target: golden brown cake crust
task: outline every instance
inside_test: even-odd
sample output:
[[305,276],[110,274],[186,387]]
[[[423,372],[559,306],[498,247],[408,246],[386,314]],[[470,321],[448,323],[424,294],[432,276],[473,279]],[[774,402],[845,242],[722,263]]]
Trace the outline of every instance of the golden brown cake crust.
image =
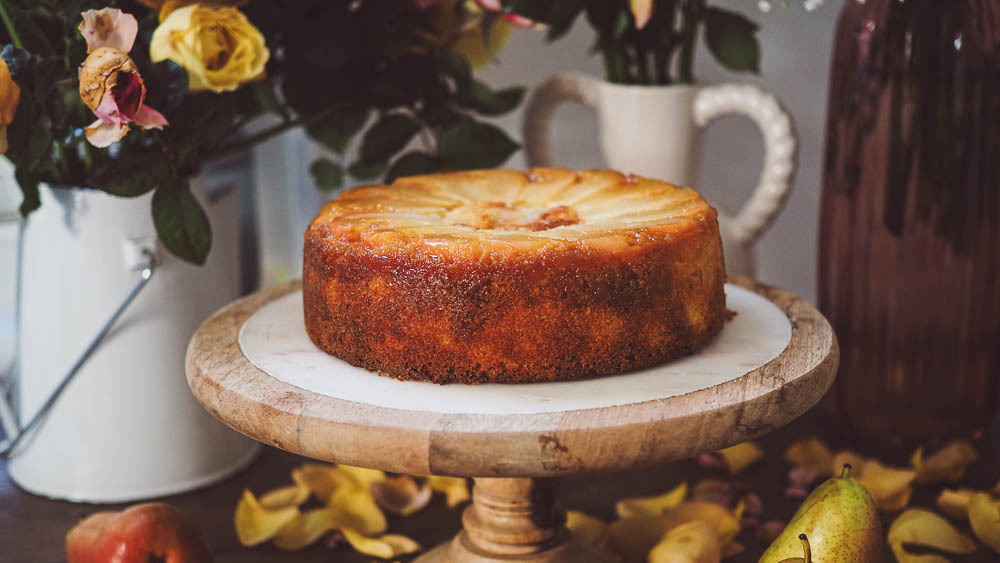
[[[316,346],[354,365],[402,379],[428,380],[440,383],[525,382],[564,380],[641,369],[693,352],[721,330],[725,316],[724,271],[716,212],[692,191],[606,171],[582,171],[578,175],[562,169],[536,169],[529,172],[479,171],[400,179],[390,188],[355,188],[324,207],[305,234],[303,289],[306,330]],[[503,234],[491,214],[487,228],[468,226],[478,211],[471,202],[447,203],[438,215],[461,213],[461,227],[456,233],[431,227],[453,220],[409,223],[391,220],[398,209],[386,210],[395,190],[441,195],[427,186],[490,182],[523,180],[519,196],[492,194],[515,208],[530,204],[541,211]],[[667,221],[627,220],[598,221],[607,205],[641,208],[666,197],[675,211]],[[566,184],[547,209],[523,194],[554,176]],[[603,208],[592,197],[574,199],[574,189],[596,178],[603,183],[600,193],[611,198]],[[440,205],[435,203],[405,210],[410,215]],[[618,200],[618,192],[630,192],[635,198]]]

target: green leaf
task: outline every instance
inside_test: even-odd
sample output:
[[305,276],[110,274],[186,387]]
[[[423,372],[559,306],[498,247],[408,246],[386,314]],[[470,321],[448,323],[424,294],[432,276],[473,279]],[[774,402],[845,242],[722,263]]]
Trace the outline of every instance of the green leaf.
[[50,56],[55,54],[53,47],[43,31],[34,20],[29,12],[11,5],[11,2],[5,2],[6,9],[21,40],[23,47],[30,52],[42,55]]
[[503,163],[519,148],[518,144],[508,137],[506,133],[494,125],[476,122],[460,124],[443,132],[438,141],[437,152],[442,164],[447,168],[457,170],[494,167]]
[[307,124],[306,131],[312,138],[337,154],[343,154],[351,140],[361,129],[368,119],[369,111],[365,108],[350,108],[335,113],[323,119]]
[[758,25],[741,14],[709,6],[705,12],[705,39],[710,52],[721,65],[730,71],[759,73],[761,53],[756,36]]
[[344,171],[341,165],[327,158],[320,158],[312,163],[310,167],[310,173],[313,177],[317,188],[322,191],[333,191],[338,190],[343,187],[344,181]]
[[432,155],[419,151],[413,151],[405,154],[395,161],[389,169],[384,180],[388,185],[394,182],[397,178],[416,175],[432,173],[440,169],[439,161]]
[[481,81],[475,80],[468,89],[459,93],[458,98],[459,103],[474,110],[479,113],[486,116],[494,116],[506,113],[517,107],[522,101],[525,91],[525,87],[512,87],[498,91],[494,91]]
[[104,161],[95,167],[92,186],[109,194],[120,197],[135,197],[145,194],[157,187],[165,178],[169,178],[172,173],[170,164],[165,154],[158,152],[136,155]]
[[154,193],[152,201],[152,217],[160,240],[169,251],[183,260],[199,265],[204,264],[210,249],[212,240],[211,227],[206,214],[190,191],[186,178],[171,177],[160,184]]
[[360,161],[366,163],[386,161],[405,147],[419,130],[420,126],[418,122],[408,115],[399,113],[385,115],[365,132],[360,149]]
[[575,20],[587,5],[587,0],[566,0],[547,2],[535,0],[501,0],[505,10],[548,25],[547,40],[551,42],[568,32]]
[[357,161],[348,166],[348,173],[353,177],[360,180],[373,180],[381,176],[388,163],[384,161],[372,163]]
[[444,50],[437,55],[437,61],[443,72],[453,78],[459,91],[465,88],[470,84],[472,78],[472,71],[471,66],[465,56],[452,50]]
[[19,208],[20,213],[22,217],[27,217],[40,206],[39,179],[21,167],[18,167],[15,172],[15,178],[22,192],[22,201]]

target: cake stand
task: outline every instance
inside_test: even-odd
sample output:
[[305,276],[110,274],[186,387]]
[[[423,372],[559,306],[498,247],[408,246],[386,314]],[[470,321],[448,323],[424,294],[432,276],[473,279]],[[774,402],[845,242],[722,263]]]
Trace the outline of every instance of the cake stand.
[[639,372],[570,382],[516,385],[446,385],[400,381],[366,372],[316,350],[304,335],[299,282],[292,282],[240,299],[214,314],[194,333],[187,352],[187,378],[194,395],[208,411],[229,426],[261,442],[311,458],[414,475],[438,474],[475,478],[473,500],[462,516],[463,529],[453,540],[419,557],[418,562],[598,562],[608,558],[568,539],[564,514],[555,503],[550,478],[589,472],[606,472],[688,458],[763,435],[793,420],[816,403],[832,383],[839,358],[836,338],[824,317],[806,302],[784,291],[745,279],[727,285],[728,306],[737,314],[712,344],[690,357]]

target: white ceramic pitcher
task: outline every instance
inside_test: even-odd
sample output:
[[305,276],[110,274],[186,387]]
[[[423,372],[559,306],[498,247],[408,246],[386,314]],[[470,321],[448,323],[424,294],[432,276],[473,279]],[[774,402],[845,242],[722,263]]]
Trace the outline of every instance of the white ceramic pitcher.
[[673,86],[644,86],[615,84],[574,73],[560,73],[551,77],[534,90],[527,104],[523,126],[527,159],[530,166],[552,165],[547,131],[556,107],[566,101],[581,103],[595,110],[598,115],[600,142],[607,166],[616,170],[669,181],[678,185],[698,188],[697,175],[699,166],[701,130],[716,118],[731,114],[745,115],[757,124],[763,135],[765,146],[764,166],[756,187],[742,209],[734,215],[720,209],[720,225],[727,269],[730,274],[753,276],[755,272],[754,244],[773,222],[782,209],[792,187],[796,163],[797,141],[792,120],[775,97],[752,85],[740,84]]
[[[213,247],[204,266],[189,265],[159,247],[156,270],[150,280],[32,434],[18,446],[7,465],[11,477],[21,488],[45,496],[85,502],[126,502],[178,493],[214,482],[247,465],[260,449],[257,443],[229,429],[206,412],[192,397],[185,378],[185,354],[189,337],[207,316],[238,296],[238,194],[234,191],[205,207],[213,228]],[[23,424],[35,414],[87,344],[136,282],[140,274],[129,265],[131,246],[138,243],[158,246],[150,211],[151,193],[135,198],[117,198],[96,190],[75,188],[55,190],[42,186],[42,206],[27,219],[23,242],[17,406]]]

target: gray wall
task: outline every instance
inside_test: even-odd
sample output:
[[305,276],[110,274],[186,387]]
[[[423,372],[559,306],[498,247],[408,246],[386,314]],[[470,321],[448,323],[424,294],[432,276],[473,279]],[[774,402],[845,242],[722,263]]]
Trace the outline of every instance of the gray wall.
[[[701,44],[695,69],[700,82],[751,81],[771,91],[781,99],[794,118],[800,139],[799,168],[795,188],[782,215],[760,242],[758,250],[758,276],[812,300],[814,295],[816,261],[815,257],[823,126],[832,35],[840,2],[828,2],[817,11],[808,14],[799,2],[792,0],[788,8],[774,7],[768,15],[758,11],[753,0],[720,0],[712,3],[745,13],[762,26],[759,36],[763,53],[761,76],[736,75],[718,67]],[[715,205],[736,211],[752,188],[761,167],[762,151],[760,134],[747,119],[732,117],[715,122],[706,134],[699,190]],[[494,86],[513,84],[534,86],[556,71],[571,70],[601,76],[599,56],[589,54],[593,33],[582,18],[567,36],[553,44],[545,44],[544,34],[520,29],[499,57],[499,64],[479,71],[480,76]],[[574,169],[603,165],[597,142],[596,118],[581,106],[564,105],[556,112],[552,131],[553,157],[557,163]],[[521,109],[498,121],[515,139],[521,139]],[[514,168],[525,167],[524,153],[518,153],[507,165]]]

